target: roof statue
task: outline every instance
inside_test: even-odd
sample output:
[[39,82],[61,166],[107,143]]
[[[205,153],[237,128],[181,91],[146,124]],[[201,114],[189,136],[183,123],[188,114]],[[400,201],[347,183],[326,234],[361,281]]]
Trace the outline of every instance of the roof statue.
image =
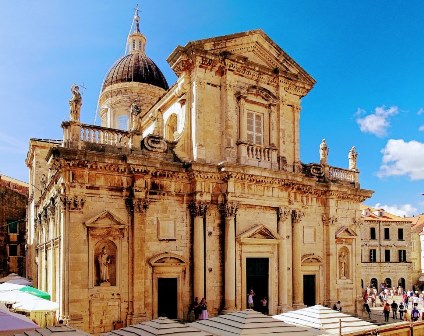
[[82,99],[81,94],[80,94],[78,85],[74,84],[71,87],[72,96],[70,100],[69,99],[70,111],[70,120],[73,121],[79,121],[80,117],[80,112],[82,103]]
[[320,163],[323,164],[328,164],[328,157],[329,149],[326,143],[326,140],[324,139],[322,139],[322,141],[320,145]]
[[357,158],[358,154],[354,145],[350,150],[348,154],[349,164],[349,170],[353,170],[357,171]]

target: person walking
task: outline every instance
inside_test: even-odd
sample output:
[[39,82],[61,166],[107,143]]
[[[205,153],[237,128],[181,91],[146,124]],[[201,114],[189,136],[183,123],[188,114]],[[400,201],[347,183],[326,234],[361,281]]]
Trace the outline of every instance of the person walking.
[[390,311],[390,304],[387,302],[386,302],[383,308],[383,311],[385,322],[388,322],[389,321]]
[[414,307],[411,312],[411,320],[414,322],[418,320],[420,316],[419,310],[418,310],[416,305],[414,303]]
[[397,315],[398,305],[394,300],[391,305],[392,313],[392,317],[393,319],[397,319]]
[[249,309],[253,309],[254,307],[254,299],[253,299],[255,295],[254,291],[253,290],[252,288],[248,294],[248,301],[247,299],[248,307]]
[[404,304],[401,302],[399,305],[398,310],[399,308],[399,316],[400,320],[403,320],[403,317],[405,309]]
[[365,301],[364,305],[364,309],[367,313],[369,317],[370,320],[371,317],[371,310],[367,301],[366,303]]

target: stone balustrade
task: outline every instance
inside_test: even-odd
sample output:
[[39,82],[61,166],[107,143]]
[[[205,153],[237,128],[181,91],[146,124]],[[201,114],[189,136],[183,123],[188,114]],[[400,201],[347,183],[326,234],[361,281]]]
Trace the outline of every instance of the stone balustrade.
[[277,153],[278,151],[276,147],[268,147],[246,143],[247,142],[238,142],[238,159],[239,163],[244,164],[265,168],[269,168],[277,170],[278,166]]
[[125,147],[128,146],[129,140],[130,140],[129,133],[125,131],[114,129],[97,126],[82,124],[81,127],[81,135],[80,140],[82,141],[100,144],[105,144]]
[[353,183],[357,182],[357,174],[359,174],[355,171],[339,168],[329,166],[329,179],[344,182],[349,182]]

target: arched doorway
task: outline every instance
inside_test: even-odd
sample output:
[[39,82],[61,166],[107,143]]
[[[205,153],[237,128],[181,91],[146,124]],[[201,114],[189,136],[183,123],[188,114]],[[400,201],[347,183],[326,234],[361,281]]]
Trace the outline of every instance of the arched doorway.
[[370,282],[371,289],[372,288],[376,288],[378,291],[378,282],[376,278],[372,278]]
[[386,278],[385,280],[386,288],[391,288],[392,286],[392,280],[390,278]]
[[398,286],[401,286],[404,291],[405,289],[405,283],[406,285],[405,280],[404,278],[400,278],[398,281]]

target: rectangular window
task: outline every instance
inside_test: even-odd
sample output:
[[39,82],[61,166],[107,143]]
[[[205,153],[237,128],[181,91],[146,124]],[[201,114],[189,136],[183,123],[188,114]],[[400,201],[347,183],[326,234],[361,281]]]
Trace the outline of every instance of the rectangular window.
[[399,240],[403,241],[404,239],[404,233],[403,228],[398,228],[398,240]]
[[18,221],[14,220],[9,220],[8,222],[7,220],[8,228],[8,233],[11,234],[18,234]]
[[259,145],[263,145],[263,115],[259,113],[251,112],[247,112],[247,140],[251,143]]
[[18,256],[18,245],[11,245],[13,244],[7,246],[9,247],[8,251],[9,249],[9,256]]
[[370,249],[370,262],[376,262],[376,249]]
[[390,238],[390,233],[389,228],[384,228],[384,238],[385,240],[389,240]]
[[370,230],[370,239],[375,240],[376,238],[376,228],[371,227]]
[[390,262],[390,250],[385,250],[385,262]]
[[399,258],[399,262],[406,262],[406,250],[399,250],[398,253]]

